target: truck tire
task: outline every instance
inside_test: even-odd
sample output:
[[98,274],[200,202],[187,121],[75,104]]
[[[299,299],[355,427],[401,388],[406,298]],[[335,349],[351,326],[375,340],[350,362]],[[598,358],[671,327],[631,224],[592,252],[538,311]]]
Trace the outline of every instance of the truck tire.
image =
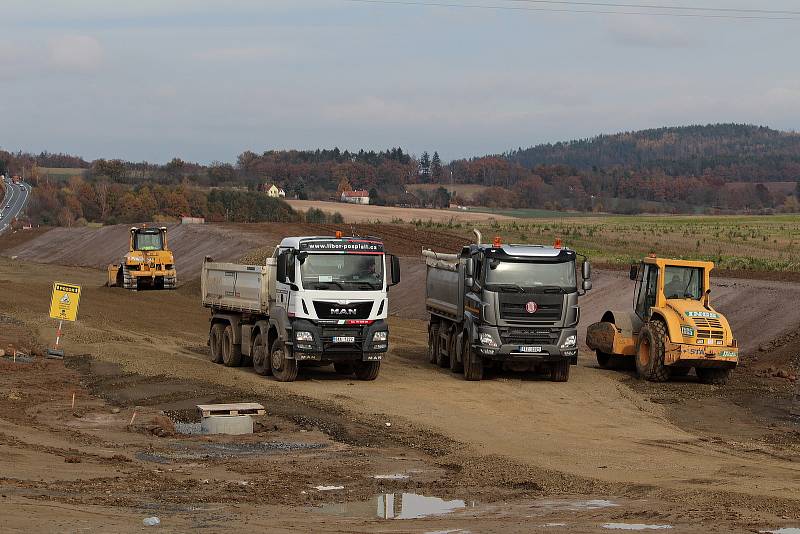
[[463,357],[461,362],[458,361],[457,354],[457,350],[458,337],[455,331],[450,334],[448,346],[450,368],[451,372],[458,374],[464,372]]
[[223,364],[227,367],[239,367],[242,362],[242,355],[240,346],[234,343],[234,338],[233,327],[229,324],[225,326],[222,336],[222,350]]
[[123,285],[124,289],[133,290],[138,290],[138,279],[130,274],[130,271],[127,266],[123,264],[121,268],[122,272]]
[[209,335],[209,347],[210,359],[213,363],[220,364],[223,362],[222,349],[222,338],[224,327],[223,323],[216,323],[212,325]]
[[266,337],[262,334],[258,334],[255,339],[253,345],[252,353],[253,367],[256,374],[263,376],[271,374],[270,357],[266,345]]
[[429,324],[428,332],[429,336],[428,343],[428,350],[429,362],[433,364],[437,363],[438,346],[439,332],[440,324]]
[[355,363],[355,375],[358,380],[367,381],[372,381],[377,378],[380,370],[381,361],[370,361],[368,362],[360,361]]
[[172,290],[176,289],[177,285],[177,275],[169,277],[164,277],[163,280],[163,288],[167,290]]
[[731,370],[726,368],[701,368],[696,368],[696,373],[700,382],[706,384],[721,385],[725,385],[728,381]]
[[479,357],[476,358],[471,347],[470,339],[468,334],[464,333],[462,345],[464,376],[465,380],[470,381],[480,381],[483,377],[483,360]]
[[276,339],[273,344],[270,353],[270,362],[272,373],[276,380],[283,382],[293,382],[297,378],[299,369],[297,360],[289,357],[289,349],[282,340]]
[[669,370],[665,367],[664,362],[665,343],[667,336],[666,326],[661,320],[654,320],[646,323],[642,326],[639,336],[635,358],[637,374],[640,378],[651,381],[658,382],[663,382],[669,380]]
[[441,325],[437,336],[436,349],[436,362],[439,367],[444,368],[448,368],[450,364],[450,360],[448,351],[449,347],[442,347],[441,330],[442,328]]
[[341,375],[348,376],[354,374],[354,366],[353,362],[347,361],[345,362],[334,362],[333,366],[336,373]]
[[569,359],[565,359],[551,364],[550,373],[550,380],[554,382],[567,382],[569,379],[571,363]]
[[686,377],[689,373],[691,371],[691,367],[668,367],[670,377]]

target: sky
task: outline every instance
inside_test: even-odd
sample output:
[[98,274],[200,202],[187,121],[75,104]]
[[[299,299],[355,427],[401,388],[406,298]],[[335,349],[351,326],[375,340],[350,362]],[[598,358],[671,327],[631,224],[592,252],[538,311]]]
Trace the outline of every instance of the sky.
[[[240,152],[295,148],[382,149],[399,146],[415,154],[438,151],[444,160],[496,153],[542,143],[659,126],[721,122],[752,123],[787,130],[800,130],[800,19],[776,21],[524,11],[549,5],[529,0],[442,0],[438,3],[494,5],[518,9],[483,9],[334,0],[69,0],[3,0],[0,40],[0,148],[8,150],[67,152],[92,160],[100,157],[164,163],[175,157],[205,163],[216,161],[234,162]],[[795,0],[704,0],[696,2],[618,0],[627,3],[800,11]],[[553,3],[552,8],[591,9]]]

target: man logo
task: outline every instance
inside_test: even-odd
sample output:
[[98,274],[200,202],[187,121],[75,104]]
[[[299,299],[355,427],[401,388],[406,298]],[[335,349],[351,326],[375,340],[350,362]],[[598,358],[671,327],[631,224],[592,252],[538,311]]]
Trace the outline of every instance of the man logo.
[[353,308],[330,308],[331,315],[337,315],[342,316],[355,315],[357,314],[357,310]]
[[526,310],[529,314],[534,314],[538,310],[538,306],[536,302],[530,301],[526,304],[525,308]]

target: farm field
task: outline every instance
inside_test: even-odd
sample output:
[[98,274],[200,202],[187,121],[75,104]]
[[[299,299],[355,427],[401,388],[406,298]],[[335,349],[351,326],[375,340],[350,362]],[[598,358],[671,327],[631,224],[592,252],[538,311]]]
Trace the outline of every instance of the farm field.
[[457,221],[462,222],[468,222],[511,219],[510,217],[467,210],[439,210],[420,208],[408,208],[366,205],[359,205],[335,202],[302,200],[286,200],[292,208],[299,211],[306,211],[311,208],[319,209],[328,213],[340,212],[346,222],[409,222],[413,220],[429,220],[439,222]]

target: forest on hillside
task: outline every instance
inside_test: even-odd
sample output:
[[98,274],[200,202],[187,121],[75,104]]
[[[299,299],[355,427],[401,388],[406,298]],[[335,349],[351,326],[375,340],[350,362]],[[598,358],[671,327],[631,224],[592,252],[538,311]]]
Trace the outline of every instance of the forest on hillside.
[[[535,208],[624,213],[767,213],[800,211],[800,134],[747,125],[721,124],[643,130],[514,150],[504,154],[443,162],[436,151],[414,156],[400,148],[377,151],[328,149],[242,152],[234,163],[216,162],[206,165],[174,159],[165,164],[100,159],[91,161],[67,154],[9,152],[0,150],[0,172],[23,174],[35,185],[29,214],[37,221],[63,224],[138,220],[152,216],[175,217],[183,214],[202,215],[212,220],[248,220],[270,216],[256,213],[268,207],[262,200],[249,204],[218,195],[215,191],[233,191],[260,199],[260,191],[274,183],[285,190],[289,198],[336,200],[344,189],[365,189],[375,204],[445,208],[450,203],[498,208]],[[483,188],[468,199],[448,192],[449,184],[475,184]],[[98,208],[98,197],[118,200],[116,207]],[[288,212],[278,203],[273,208],[285,218]],[[443,187],[412,188],[416,184],[439,184]]]

